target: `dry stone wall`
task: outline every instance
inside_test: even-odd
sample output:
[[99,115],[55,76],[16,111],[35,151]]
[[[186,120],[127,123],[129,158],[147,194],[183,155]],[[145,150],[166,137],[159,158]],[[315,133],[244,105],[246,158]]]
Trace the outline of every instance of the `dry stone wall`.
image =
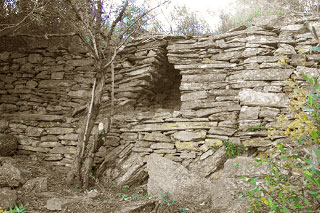
[[[272,142],[266,138],[267,130],[256,131],[255,127],[261,126],[266,128],[275,126],[276,116],[283,114],[291,116],[288,108],[289,102],[286,93],[289,89],[285,80],[297,77],[300,84],[305,84],[298,74],[304,72],[318,76],[318,65],[320,58],[318,53],[309,51],[317,42],[311,34],[305,30],[304,20],[301,18],[279,28],[274,28],[266,24],[261,26],[241,27],[221,35],[205,35],[197,37],[148,36],[139,38],[126,47],[116,59],[115,85],[116,113],[112,129],[106,138],[105,144],[98,153],[97,162],[106,156],[110,162],[109,177],[123,184],[133,176],[140,180],[145,176],[145,163],[150,153],[157,153],[176,161],[206,177],[213,177],[226,160],[226,154],[222,145],[226,140],[241,144],[254,151],[265,151]],[[94,62],[80,45],[69,42],[53,45],[44,40],[44,44],[33,47],[29,41],[23,50],[5,49],[0,54],[1,128],[20,138],[20,150],[31,152],[43,153],[44,160],[50,160],[57,164],[69,165],[77,143],[79,116],[73,114],[73,110],[86,104],[89,98],[92,84]],[[111,80],[108,80],[103,98],[103,106],[97,122],[104,122],[110,111]],[[320,27],[318,19],[307,20],[319,33]],[[112,79],[109,71],[107,78]],[[278,140],[284,139],[279,135]]]

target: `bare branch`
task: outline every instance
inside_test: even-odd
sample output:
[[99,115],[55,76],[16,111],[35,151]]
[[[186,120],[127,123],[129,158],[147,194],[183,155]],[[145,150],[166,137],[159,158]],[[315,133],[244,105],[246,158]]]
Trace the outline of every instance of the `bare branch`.
[[0,30],[0,37],[4,36],[14,31],[15,31],[15,29],[22,25],[26,20],[26,19],[34,13],[37,8],[37,4],[36,2],[32,10],[25,16],[24,17],[21,21],[13,25],[11,25]]

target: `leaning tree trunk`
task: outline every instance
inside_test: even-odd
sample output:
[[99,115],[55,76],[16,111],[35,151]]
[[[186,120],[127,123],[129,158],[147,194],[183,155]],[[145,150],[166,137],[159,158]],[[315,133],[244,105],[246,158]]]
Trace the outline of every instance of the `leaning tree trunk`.
[[[77,149],[71,169],[68,175],[67,180],[69,184],[74,184],[81,188],[88,186],[88,181],[92,168],[93,160],[89,160],[95,156],[91,153],[95,153],[100,146],[96,144],[96,139],[93,143],[88,146],[89,137],[90,139],[90,134],[94,126],[95,121],[99,113],[101,98],[103,93],[103,89],[105,84],[105,75],[104,70],[101,69],[101,63],[97,63],[96,68],[97,73],[96,76],[96,84],[94,90],[93,101],[91,111],[91,113],[89,109],[89,115],[83,118],[81,125],[81,130],[78,138],[78,142]],[[87,165],[84,164],[85,159],[89,159],[85,161]]]

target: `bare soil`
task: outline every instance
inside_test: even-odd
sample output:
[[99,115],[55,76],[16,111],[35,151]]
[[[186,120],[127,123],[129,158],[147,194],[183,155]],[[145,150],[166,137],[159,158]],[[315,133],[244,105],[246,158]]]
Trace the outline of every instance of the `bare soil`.
[[[18,195],[17,206],[21,203],[26,210],[27,213],[41,213],[48,212],[52,213],[59,212],[96,213],[136,212],[138,213],[147,212],[155,212],[156,206],[158,206],[157,212],[170,212],[174,213],[179,212],[191,212],[180,203],[180,204],[168,200],[171,205],[169,206],[167,201],[164,202],[158,199],[148,197],[147,192],[146,185],[141,186],[134,189],[131,188],[127,191],[122,191],[121,187],[117,186],[113,183],[98,183],[86,190],[78,189],[73,186],[69,186],[66,181],[67,172],[69,171],[70,167],[52,165],[52,163],[39,160],[36,156],[16,155],[13,158],[13,163],[21,172],[22,176],[25,181],[38,177],[47,177],[48,181],[48,191],[39,193],[26,192],[20,187],[16,189]],[[62,210],[53,211],[46,208],[47,200],[51,198],[57,198],[70,201],[62,206]],[[125,210],[130,206],[134,206],[138,203],[145,203],[149,203],[149,205],[134,211]],[[90,197],[88,191],[96,191],[96,197]]]

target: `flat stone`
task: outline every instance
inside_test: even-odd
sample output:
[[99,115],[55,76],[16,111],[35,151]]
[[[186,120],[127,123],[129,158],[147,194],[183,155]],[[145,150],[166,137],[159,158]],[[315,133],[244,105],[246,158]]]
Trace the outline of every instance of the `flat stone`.
[[67,87],[71,87],[73,83],[73,81],[69,80],[41,80],[39,83],[38,87],[41,88],[54,88]]
[[251,139],[243,141],[242,144],[247,147],[266,147],[271,145],[272,143],[272,141],[264,138],[253,138],[255,139]]
[[49,151],[51,152],[49,153],[56,154],[75,154],[76,152],[76,147],[72,146],[65,146],[61,147],[55,147]]
[[213,127],[211,128],[210,129],[208,133],[211,134],[222,135],[231,136],[238,130],[229,128],[221,127]]
[[229,76],[228,79],[230,81],[235,80],[239,81],[240,80],[253,81],[257,81],[261,80],[262,81],[271,80],[275,81],[276,80],[283,81],[288,79],[293,72],[295,70],[285,69],[287,70],[271,69],[264,69],[263,72],[260,70],[245,70],[240,72],[240,73]]
[[171,139],[167,136],[159,132],[154,132],[150,133],[146,133],[143,138],[143,140],[149,141],[162,142],[171,142]]
[[64,140],[68,140],[77,141],[78,139],[78,134],[70,133],[69,134],[61,135],[58,136],[59,139]]
[[181,101],[185,101],[196,100],[203,99],[207,98],[207,92],[205,91],[198,91],[196,92],[187,93],[182,95],[181,96]]
[[42,128],[32,127],[28,126],[30,127],[27,127],[26,132],[27,136],[31,136],[36,137],[42,136],[40,135],[42,134],[44,130]]
[[192,159],[196,158],[196,153],[182,152],[180,156],[181,159]]
[[176,153],[176,150],[174,149],[160,149],[158,150],[154,150],[154,153],[163,154],[172,154]]
[[241,105],[254,106],[276,107],[288,107],[289,103],[290,103],[288,98],[285,94],[281,93],[267,93],[259,92],[251,90],[244,90],[239,93],[239,97],[241,104]]
[[68,60],[67,63],[67,65],[75,67],[81,67],[90,66],[94,64],[94,60],[93,59],[85,58],[84,58],[82,59]]
[[136,133],[122,133],[120,137],[125,140],[131,141],[132,140],[136,140],[138,138],[138,134]]
[[176,139],[182,141],[191,141],[199,139],[204,139],[206,135],[206,131],[200,131],[196,132],[192,131],[193,132],[187,131],[180,131],[175,133],[174,132],[173,137]]
[[126,131],[134,132],[153,131],[160,131],[177,130],[196,129],[209,129],[212,127],[217,126],[217,122],[177,122],[173,123],[161,123],[147,124],[143,124],[137,125]]
[[154,151],[150,148],[145,148],[137,147],[133,147],[132,150],[134,152],[152,152]]
[[74,129],[72,128],[65,128],[56,127],[52,128],[47,128],[46,130],[49,135],[59,135],[73,133],[74,131]]
[[175,144],[175,145],[177,149],[177,151],[186,150],[194,150],[194,151],[198,150],[198,143],[194,142],[183,142],[177,141]]
[[266,118],[264,117],[271,118],[275,118],[279,115],[280,111],[279,109],[275,108],[262,107],[259,113],[259,118]]
[[260,107],[253,107],[243,106],[241,109],[239,116],[239,119],[244,120],[251,120],[258,119],[259,111],[260,111]]
[[198,82],[202,83],[207,82],[215,82],[224,81],[226,78],[226,74],[220,74],[216,73],[218,74],[214,74],[198,75],[183,75],[182,78],[181,82],[185,83],[186,82]]
[[174,149],[174,144],[170,143],[155,143],[153,144],[152,144],[150,148],[153,149]]
[[30,54],[28,57],[28,61],[31,63],[41,63],[43,60],[43,56],[39,54]]

